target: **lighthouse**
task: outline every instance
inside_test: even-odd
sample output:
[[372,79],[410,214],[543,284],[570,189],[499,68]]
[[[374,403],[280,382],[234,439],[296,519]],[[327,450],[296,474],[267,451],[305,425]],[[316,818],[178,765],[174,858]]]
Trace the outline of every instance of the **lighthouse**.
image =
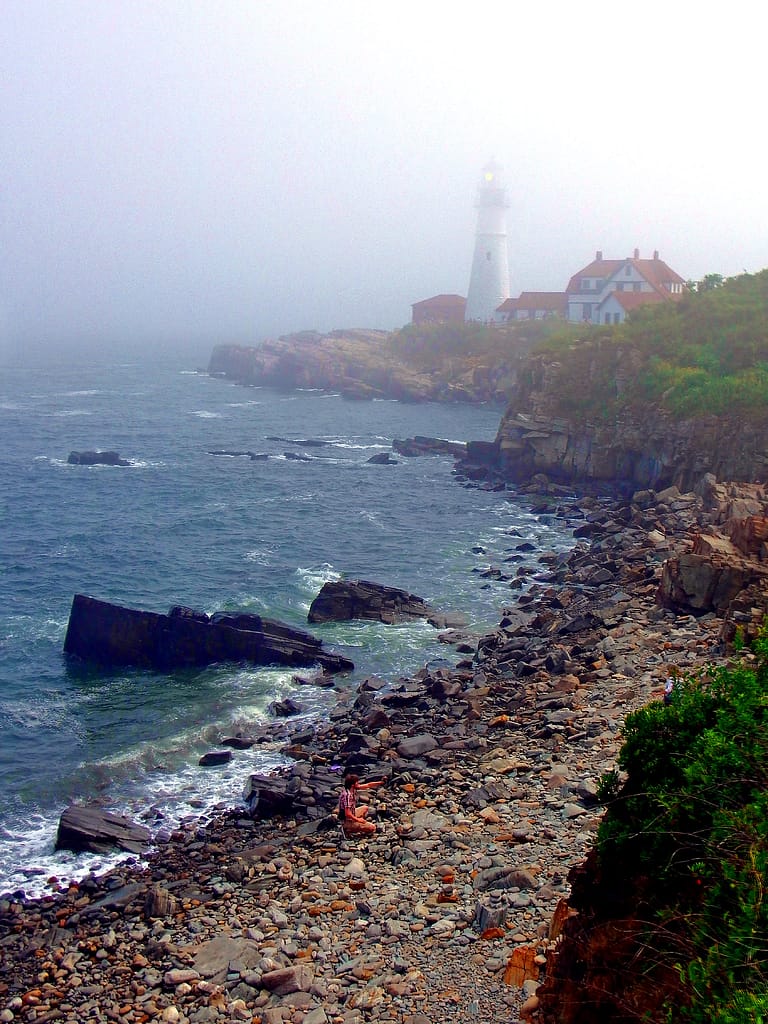
[[465,321],[491,321],[497,318],[496,310],[509,296],[509,274],[506,225],[507,196],[501,175],[503,169],[492,160],[483,170],[476,203],[478,215],[474,254],[465,313]]

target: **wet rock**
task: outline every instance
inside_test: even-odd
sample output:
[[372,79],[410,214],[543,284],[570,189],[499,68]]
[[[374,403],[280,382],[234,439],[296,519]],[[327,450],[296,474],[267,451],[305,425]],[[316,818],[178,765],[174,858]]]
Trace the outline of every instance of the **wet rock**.
[[233,756],[231,750],[226,750],[222,751],[214,751],[208,752],[200,757],[198,764],[204,767],[220,766],[231,761]]
[[325,583],[309,608],[308,622],[341,621],[355,619],[370,619],[387,623],[395,623],[418,619],[427,619],[436,614],[422,599],[399,589],[364,580],[338,580]]
[[79,594],[73,600],[64,646],[65,653],[105,665],[134,665],[166,671],[179,667],[208,664],[220,661],[241,660],[262,664],[307,665],[318,663],[327,671],[349,671],[353,666],[349,659],[325,651],[320,640],[307,633],[276,621],[248,615],[215,616],[210,620],[187,614],[164,615],[125,608]]
[[150,833],[148,829],[123,816],[106,811],[98,805],[71,805],[62,814],[59,822],[55,846],[57,850],[65,849],[80,852],[86,851],[102,853],[117,849],[135,853],[142,853],[147,849],[150,839]]

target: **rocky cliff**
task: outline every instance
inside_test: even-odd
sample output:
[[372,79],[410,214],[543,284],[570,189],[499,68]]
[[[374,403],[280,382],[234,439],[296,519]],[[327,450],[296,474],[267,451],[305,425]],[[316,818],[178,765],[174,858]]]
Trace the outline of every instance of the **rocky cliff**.
[[533,354],[520,371],[497,436],[497,468],[506,480],[522,483],[538,473],[557,483],[611,485],[630,493],[639,488],[662,489],[673,484],[688,492],[707,471],[722,480],[768,481],[768,416],[752,417],[747,421],[735,416],[702,416],[686,419],[677,418],[661,404],[643,404],[623,397],[643,367],[644,357],[637,349],[595,343],[583,343],[564,353]]

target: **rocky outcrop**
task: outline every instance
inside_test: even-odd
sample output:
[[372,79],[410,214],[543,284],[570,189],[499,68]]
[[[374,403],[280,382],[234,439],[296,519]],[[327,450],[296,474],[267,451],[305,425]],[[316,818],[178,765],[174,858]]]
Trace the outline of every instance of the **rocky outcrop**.
[[349,329],[323,334],[304,332],[266,341],[257,346],[218,345],[211,355],[208,372],[247,385],[268,386],[282,389],[315,388],[338,393],[351,400],[394,399],[406,402],[503,402],[507,400],[517,358],[511,343],[502,357],[477,356],[471,352],[453,351],[443,356],[435,349],[428,368],[411,361],[408,346],[396,343],[394,335],[386,331]]
[[151,842],[149,830],[120,815],[114,814],[106,811],[98,805],[72,805],[62,813],[59,824],[55,848],[79,852],[105,853],[118,849],[133,853],[144,853]]
[[753,640],[768,611],[768,496],[762,485],[718,484],[710,474],[703,481],[700,491],[709,511],[702,519],[702,529],[692,536],[689,549],[665,561],[657,595],[658,603],[665,607],[698,615],[712,613],[723,617],[722,639],[730,644],[738,630],[745,641]]
[[224,661],[246,661],[261,665],[274,664],[294,666],[321,665],[326,672],[350,671],[354,666],[348,658],[325,651],[320,640],[307,633],[280,622],[248,614],[221,614],[210,617],[205,613],[176,606],[168,615],[126,608],[83,595],[74,595],[64,646],[65,653],[104,665],[131,665],[163,671]]
[[438,628],[466,625],[466,621],[462,615],[436,612],[422,599],[399,589],[364,580],[340,580],[326,582],[309,608],[308,622],[344,621],[354,619],[368,619],[392,624],[418,619],[425,619]]

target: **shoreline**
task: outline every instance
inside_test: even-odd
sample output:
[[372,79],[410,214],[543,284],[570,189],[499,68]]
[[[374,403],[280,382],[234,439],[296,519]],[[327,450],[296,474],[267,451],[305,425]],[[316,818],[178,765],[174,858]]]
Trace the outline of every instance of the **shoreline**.
[[[567,872],[586,857],[602,815],[596,793],[600,776],[614,766],[625,714],[661,695],[664,665],[673,661],[685,671],[714,660],[721,619],[674,614],[653,603],[664,559],[685,548],[701,507],[691,494],[673,511],[584,498],[560,505],[582,514],[574,548],[516,601],[513,589],[496,629],[479,638],[450,634],[458,660],[454,668],[423,669],[386,687],[370,679],[339,701],[319,727],[294,735],[284,749],[295,762],[264,784],[263,804],[287,785],[294,792],[288,813],[257,821],[236,810],[179,828],[142,863],[135,861],[41,899],[23,903],[0,896],[0,1020],[249,1021],[323,1024],[464,1022],[469,1014],[488,1022],[518,1020],[521,1008],[535,1009],[535,987],[568,892]],[[341,841],[333,811],[340,786],[339,764],[390,780],[373,800],[379,830],[371,839]]]

